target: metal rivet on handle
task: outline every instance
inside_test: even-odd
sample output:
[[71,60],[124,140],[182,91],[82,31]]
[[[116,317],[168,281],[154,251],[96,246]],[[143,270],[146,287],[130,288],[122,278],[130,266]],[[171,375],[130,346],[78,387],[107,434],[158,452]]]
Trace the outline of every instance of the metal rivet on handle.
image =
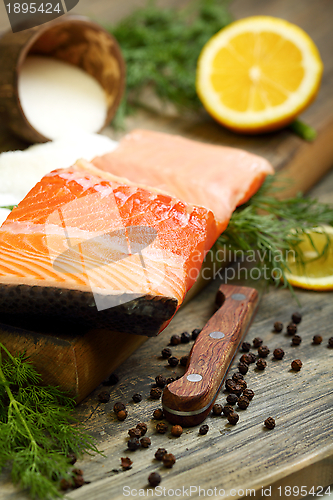
[[202,380],[202,376],[199,374],[193,373],[195,374],[190,374],[186,377],[188,381],[193,382],[198,382]]
[[222,332],[218,331],[214,331],[209,334],[210,337],[214,339],[221,339],[226,335]]
[[241,301],[246,299],[246,296],[244,294],[240,293],[236,293],[232,295],[231,298],[237,301]]

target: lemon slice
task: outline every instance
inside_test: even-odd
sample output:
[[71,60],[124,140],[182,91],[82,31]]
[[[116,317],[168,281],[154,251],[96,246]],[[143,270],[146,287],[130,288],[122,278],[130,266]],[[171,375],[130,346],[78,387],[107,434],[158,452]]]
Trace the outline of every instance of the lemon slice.
[[328,250],[322,257],[318,258],[318,254],[313,247],[309,238],[305,235],[300,245],[300,249],[302,250],[305,262],[305,265],[300,264],[295,261],[295,256],[289,254],[288,265],[291,271],[285,273],[286,277],[291,285],[303,288],[315,290],[333,290],[333,226],[323,226],[323,228],[316,228],[308,232],[316,249],[321,253],[328,242],[326,237],[329,237],[330,243]]
[[284,20],[267,16],[254,16],[232,23],[212,37],[203,48],[198,61],[196,86],[198,95],[207,111],[220,123],[236,131],[247,133],[259,133],[278,129],[292,122],[314,99],[319,89],[323,69],[323,65],[318,50],[309,36],[300,28]]

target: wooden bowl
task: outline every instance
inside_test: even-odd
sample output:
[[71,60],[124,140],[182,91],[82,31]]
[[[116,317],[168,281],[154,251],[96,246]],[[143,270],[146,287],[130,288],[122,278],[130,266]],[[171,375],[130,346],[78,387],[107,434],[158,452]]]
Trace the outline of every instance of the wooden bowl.
[[38,132],[28,121],[23,111],[18,90],[18,79],[22,65],[28,54],[48,56],[64,61],[79,67],[95,78],[99,82],[106,92],[108,109],[106,119],[102,129],[108,124],[115,114],[121,99],[125,85],[125,64],[118,44],[114,37],[97,24],[84,17],[72,15],[67,15],[44,24],[18,33],[6,32],[0,40],[0,114],[2,119],[13,132],[29,142],[44,142],[51,140]]

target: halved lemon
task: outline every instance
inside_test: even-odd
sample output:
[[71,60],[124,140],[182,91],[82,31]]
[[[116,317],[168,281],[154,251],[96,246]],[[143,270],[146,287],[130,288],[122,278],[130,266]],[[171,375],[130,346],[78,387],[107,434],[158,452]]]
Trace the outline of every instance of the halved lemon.
[[[288,265],[291,271],[285,273],[288,280],[293,286],[315,290],[333,290],[333,226],[324,226],[320,228],[313,229],[307,233],[310,237],[304,236],[300,245],[300,249],[303,253],[305,265],[297,262],[292,251],[288,255]],[[322,257],[318,257],[323,251],[327,244],[327,250]]]
[[275,130],[292,122],[314,99],[319,89],[323,68],[320,55],[313,41],[301,28],[284,20],[267,16],[255,16],[234,22],[221,30],[206,43],[198,59],[196,86],[198,95],[207,111],[219,122],[233,130],[245,133],[257,133]]

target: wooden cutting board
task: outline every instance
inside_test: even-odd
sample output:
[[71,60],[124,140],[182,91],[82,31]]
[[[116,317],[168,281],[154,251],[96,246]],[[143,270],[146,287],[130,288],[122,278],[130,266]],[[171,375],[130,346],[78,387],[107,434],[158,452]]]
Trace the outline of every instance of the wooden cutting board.
[[[287,129],[274,133],[252,137],[248,137],[235,134],[218,125],[204,112],[198,115],[180,116],[171,109],[161,112],[159,102],[151,109],[142,110],[126,121],[127,131],[116,132],[111,128],[105,129],[105,134],[117,139],[126,132],[138,127],[175,133],[197,140],[217,144],[224,144],[245,149],[265,157],[271,162],[281,176],[290,178],[293,182],[283,195],[294,194],[300,190],[305,192],[317,182],[329,169],[333,163],[333,120],[329,111],[333,108],[333,79],[332,40],[331,26],[333,15],[333,2],[322,0],[315,3],[309,0],[304,0],[301,8],[289,3],[272,0],[257,0],[253,1],[237,0],[232,5],[232,10],[236,18],[258,14],[265,14],[283,17],[298,24],[308,32],[319,48],[325,68],[321,90],[317,99],[301,118],[318,130],[318,138],[312,143],[307,143]],[[80,401],[85,397],[135,350],[147,339],[143,336],[125,335],[110,331],[89,331],[80,336],[60,333],[56,336],[47,333],[43,334],[3,325],[0,331],[0,340],[11,350],[24,349],[42,373],[45,382],[59,385],[68,391]],[[3,123],[0,132],[0,151],[15,149],[23,149],[27,145],[6,131]],[[106,0],[99,3],[95,16],[106,22],[117,17],[118,1],[110,5]],[[90,14],[90,2],[82,0],[78,9],[80,14]],[[191,298],[203,286],[201,281],[191,293]],[[129,9],[134,2],[127,0]],[[1,28],[6,28],[6,24],[1,24]]]

